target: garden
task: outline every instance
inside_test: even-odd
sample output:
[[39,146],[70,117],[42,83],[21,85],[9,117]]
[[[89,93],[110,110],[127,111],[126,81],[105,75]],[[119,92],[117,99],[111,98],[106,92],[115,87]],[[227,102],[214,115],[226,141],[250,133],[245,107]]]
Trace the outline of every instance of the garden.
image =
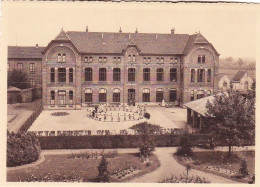
[[7,181],[10,182],[24,181],[33,182],[39,181],[50,182],[97,182],[99,173],[98,167],[103,157],[106,158],[107,164],[107,168],[110,178],[110,182],[124,182],[136,177],[152,171],[158,168],[160,164],[157,158],[153,155],[150,156],[151,164],[148,164],[140,159],[139,154],[135,154],[117,153],[115,150],[110,152],[103,153],[91,152],[84,152],[72,154],[54,155],[49,155],[45,156],[45,161],[36,166],[34,166],[27,168],[11,170],[7,171]]

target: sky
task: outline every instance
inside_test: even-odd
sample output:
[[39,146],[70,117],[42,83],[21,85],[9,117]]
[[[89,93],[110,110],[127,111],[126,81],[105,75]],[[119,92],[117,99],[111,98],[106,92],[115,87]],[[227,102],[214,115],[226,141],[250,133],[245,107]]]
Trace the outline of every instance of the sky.
[[210,42],[211,42],[219,53],[221,58],[229,57],[238,58],[255,58],[256,48],[256,26],[257,22],[256,11],[251,5],[240,5],[228,4],[224,6],[223,4],[193,4],[147,3],[116,3],[56,2],[2,2],[3,12],[2,17],[6,31],[3,36],[7,38],[7,44],[14,46],[33,46],[37,43],[41,46],[46,46],[50,41],[56,37],[62,28],[66,31],[85,31],[87,25],[90,31],[97,32],[118,32],[121,26],[123,32],[134,32],[137,27],[139,33],[170,33],[171,28],[175,28],[175,33],[184,34],[192,34],[199,32]]

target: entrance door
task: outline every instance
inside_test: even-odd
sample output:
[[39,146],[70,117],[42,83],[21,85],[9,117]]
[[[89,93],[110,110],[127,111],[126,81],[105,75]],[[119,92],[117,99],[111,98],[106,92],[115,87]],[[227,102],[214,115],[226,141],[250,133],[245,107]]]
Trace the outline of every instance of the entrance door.
[[133,105],[134,107],[135,103],[135,89],[128,89],[128,105]]
[[66,92],[64,91],[59,91],[58,94],[58,105],[65,105],[66,97]]

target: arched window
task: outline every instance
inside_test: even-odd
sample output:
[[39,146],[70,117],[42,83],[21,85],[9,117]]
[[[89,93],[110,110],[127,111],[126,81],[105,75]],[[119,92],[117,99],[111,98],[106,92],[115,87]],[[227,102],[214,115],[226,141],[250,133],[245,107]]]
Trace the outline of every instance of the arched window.
[[106,102],[107,92],[107,90],[103,88],[102,87],[99,91],[99,102]]
[[201,56],[198,56],[198,63],[201,63],[202,61],[202,60]]
[[157,68],[157,81],[163,81],[164,73],[164,72],[163,68]]
[[117,88],[113,90],[113,102],[120,102],[120,89]]
[[106,81],[106,68],[100,68],[99,71],[99,81]]
[[135,82],[135,68],[129,68],[128,71],[128,82]]
[[191,69],[191,82],[193,82],[194,84],[195,80],[195,69]]
[[61,62],[62,61],[62,57],[61,54],[58,54],[57,59],[58,62]]
[[85,102],[92,102],[92,89],[88,88],[85,90]]
[[143,102],[150,102],[150,89],[146,88],[144,89],[143,90]]
[[66,62],[66,54],[63,54],[62,57],[62,62]]
[[119,75],[121,75],[121,71],[120,68],[114,68],[113,71],[113,81],[120,81],[121,80],[121,76]]
[[150,68],[144,68],[143,71],[143,81],[150,81]]
[[51,91],[51,99],[50,104],[53,105],[55,104],[55,91]]
[[92,68],[85,68],[85,81],[92,81]]
[[156,102],[162,102],[163,98],[163,89],[160,88],[156,90]]
[[203,55],[202,58],[202,63],[205,63],[206,59],[205,61],[205,55]]

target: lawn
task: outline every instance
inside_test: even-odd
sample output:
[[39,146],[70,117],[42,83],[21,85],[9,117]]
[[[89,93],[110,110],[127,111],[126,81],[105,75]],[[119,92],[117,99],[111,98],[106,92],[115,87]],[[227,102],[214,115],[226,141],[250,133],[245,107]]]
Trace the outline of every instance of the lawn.
[[[45,156],[45,161],[39,165],[23,169],[11,170],[7,171],[7,181],[9,182],[26,181],[27,178],[33,175],[37,178],[42,178],[45,176],[54,176],[55,179],[58,176],[67,176],[67,178],[74,177],[80,178],[82,182],[90,182],[94,181],[98,174],[98,170],[97,168],[100,163],[101,158],[94,159],[80,158],[69,158],[70,155],[66,154],[61,155],[49,155]],[[152,171],[160,166],[158,159],[153,154],[151,157],[152,165],[148,167],[143,163],[141,161],[137,154],[119,154],[119,156],[114,158],[107,158],[108,164],[108,169],[111,174],[117,171],[127,169],[130,165],[134,168],[140,169],[138,170],[140,171],[121,179],[111,178],[111,182],[123,182]],[[52,180],[57,182],[57,179]]]
[[[210,151],[206,152],[194,152],[191,158],[179,157],[181,156],[173,155],[180,164],[185,165],[189,164],[192,168],[212,173],[218,175],[241,182],[245,182],[246,183],[251,180],[252,175],[255,173],[255,152],[253,151],[247,151],[233,152],[231,157],[228,157],[228,152],[216,151]],[[243,157],[247,162],[247,167],[249,174],[248,176],[242,179],[234,178],[233,176],[237,175],[240,168],[240,164]]]

